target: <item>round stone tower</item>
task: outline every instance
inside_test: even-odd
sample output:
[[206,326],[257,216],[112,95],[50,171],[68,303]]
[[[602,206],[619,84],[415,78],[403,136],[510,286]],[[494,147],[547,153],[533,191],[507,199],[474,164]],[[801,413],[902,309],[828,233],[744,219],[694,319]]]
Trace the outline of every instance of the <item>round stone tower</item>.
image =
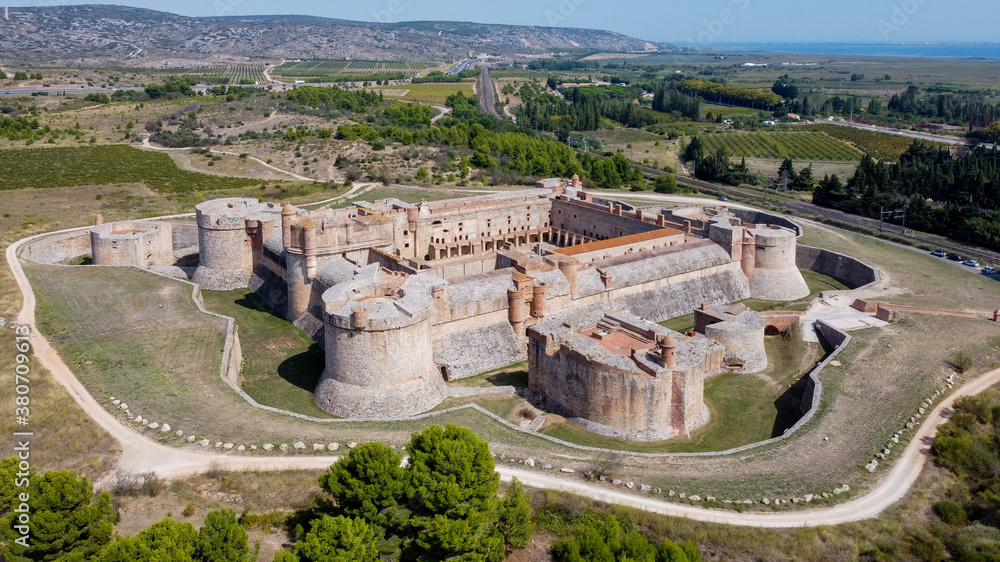
[[[751,230],[755,240],[753,273],[750,279],[751,297],[763,300],[788,301],[800,299],[809,295],[810,291],[796,264],[797,238],[796,233],[787,229],[775,227],[759,227]],[[744,252],[749,251],[751,247],[745,247]]]
[[244,198],[227,198],[204,202],[196,206],[199,234],[200,263],[192,279],[205,290],[230,290],[248,287],[253,271],[253,251],[251,239],[247,231],[247,221],[251,219],[260,220],[274,220],[280,210],[272,203],[260,203],[254,199]]
[[406,285],[397,292],[388,296],[379,281],[375,280],[362,287],[350,282],[330,289],[322,296],[327,309],[324,315],[326,367],[314,394],[315,401],[324,410],[343,418],[390,418],[410,416],[429,410],[441,402],[445,395],[445,382],[433,359],[432,327],[433,297],[419,290],[408,294]]

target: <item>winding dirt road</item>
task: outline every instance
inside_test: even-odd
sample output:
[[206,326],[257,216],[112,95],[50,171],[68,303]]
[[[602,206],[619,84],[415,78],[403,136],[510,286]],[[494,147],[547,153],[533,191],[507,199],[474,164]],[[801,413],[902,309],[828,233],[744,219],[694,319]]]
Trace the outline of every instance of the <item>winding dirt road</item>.
[[[504,481],[516,476],[528,487],[555,489],[570,492],[600,501],[627,506],[671,516],[684,517],[699,521],[747,526],[781,528],[837,524],[876,517],[885,509],[903,497],[915,482],[928,459],[930,446],[939,426],[951,416],[953,402],[959,398],[977,394],[1000,382],[1000,369],[985,374],[961,387],[930,412],[910,443],[888,473],[872,491],[842,504],[816,510],[769,514],[741,513],[668,503],[652,497],[623,492],[602,484],[583,482],[578,476],[497,466],[497,470]],[[8,247],[6,254],[8,264],[23,295],[23,305],[16,322],[31,327],[31,342],[34,356],[70,394],[89,416],[120,443],[123,451],[118,465],[121,470],[138,472],[153,471],[165,478],[179,478],[205,472],[212,466],[233,470],[253,469],[272,470],[297,469],[321,470],[336,461],[338,457],[248,457],[172,448],[159,444],[126,426],[108,412],[93,398],[42,334],[38,332],[35,322],[35,296],[17,256],[19,249],[26,243],[52,233],[22,239]],[[176,215],[149,220],[157,220],[191,215]],[[91,228],[83,227],[61,231],[68,232]]]

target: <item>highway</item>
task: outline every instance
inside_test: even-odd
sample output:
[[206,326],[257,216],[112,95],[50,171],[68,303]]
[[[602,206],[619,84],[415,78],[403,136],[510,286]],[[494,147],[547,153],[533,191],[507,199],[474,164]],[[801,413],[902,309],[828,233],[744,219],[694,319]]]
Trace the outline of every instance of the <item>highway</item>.
[[462,61],[455,65],[452,69],[448,70],[445,74],[451,76],[457,75],[459,73],[470,68],[474,64],[478,62],[478,59],[468,59]]
[[488,115],[498,119],[503,119],[496,108],[496,94],[494,84],[489,74],[489,68],[484,66],[478,80],[478,88],[481,104],[482,111]]

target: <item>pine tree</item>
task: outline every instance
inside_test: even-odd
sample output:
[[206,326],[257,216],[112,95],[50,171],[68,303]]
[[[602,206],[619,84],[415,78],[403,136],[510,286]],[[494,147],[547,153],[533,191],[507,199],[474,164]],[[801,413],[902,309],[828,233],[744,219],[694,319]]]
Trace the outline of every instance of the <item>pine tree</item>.
[[514,550],[525,548],[530,542],[534,532],[534,528],[531,517],[530,496],[525,490],[517,478],[513,478],[509,487],[500,503],[497,525],[498,530],[504,538],[507,554]]

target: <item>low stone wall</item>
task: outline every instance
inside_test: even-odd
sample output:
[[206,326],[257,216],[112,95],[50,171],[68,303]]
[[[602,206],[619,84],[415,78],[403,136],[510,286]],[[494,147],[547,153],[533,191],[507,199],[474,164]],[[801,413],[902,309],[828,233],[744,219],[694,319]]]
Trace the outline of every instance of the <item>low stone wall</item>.
[[200,288],[197,284],[191,283],[193,285],[192,298],[201,312],[224,319],[227,323],[226,337],[221,364],[221,377],[235,388],[239,388],[241,376],[242,362],[243,361],[240,341],[238,335],[238,328],[233,318],[212,312],[205,307]]
[[91,254],[91,237],[89,228],[41,238],[24,246],[21,253],[21,257],[40,264],[59,264],[71,259]]
[[805,269],[824,274],[851,285],[853,289],[863,288],[879,281],[879,275],[876,269],[855,258],[824,249],[800,245],[798,247],[796,262],[799,269]]

